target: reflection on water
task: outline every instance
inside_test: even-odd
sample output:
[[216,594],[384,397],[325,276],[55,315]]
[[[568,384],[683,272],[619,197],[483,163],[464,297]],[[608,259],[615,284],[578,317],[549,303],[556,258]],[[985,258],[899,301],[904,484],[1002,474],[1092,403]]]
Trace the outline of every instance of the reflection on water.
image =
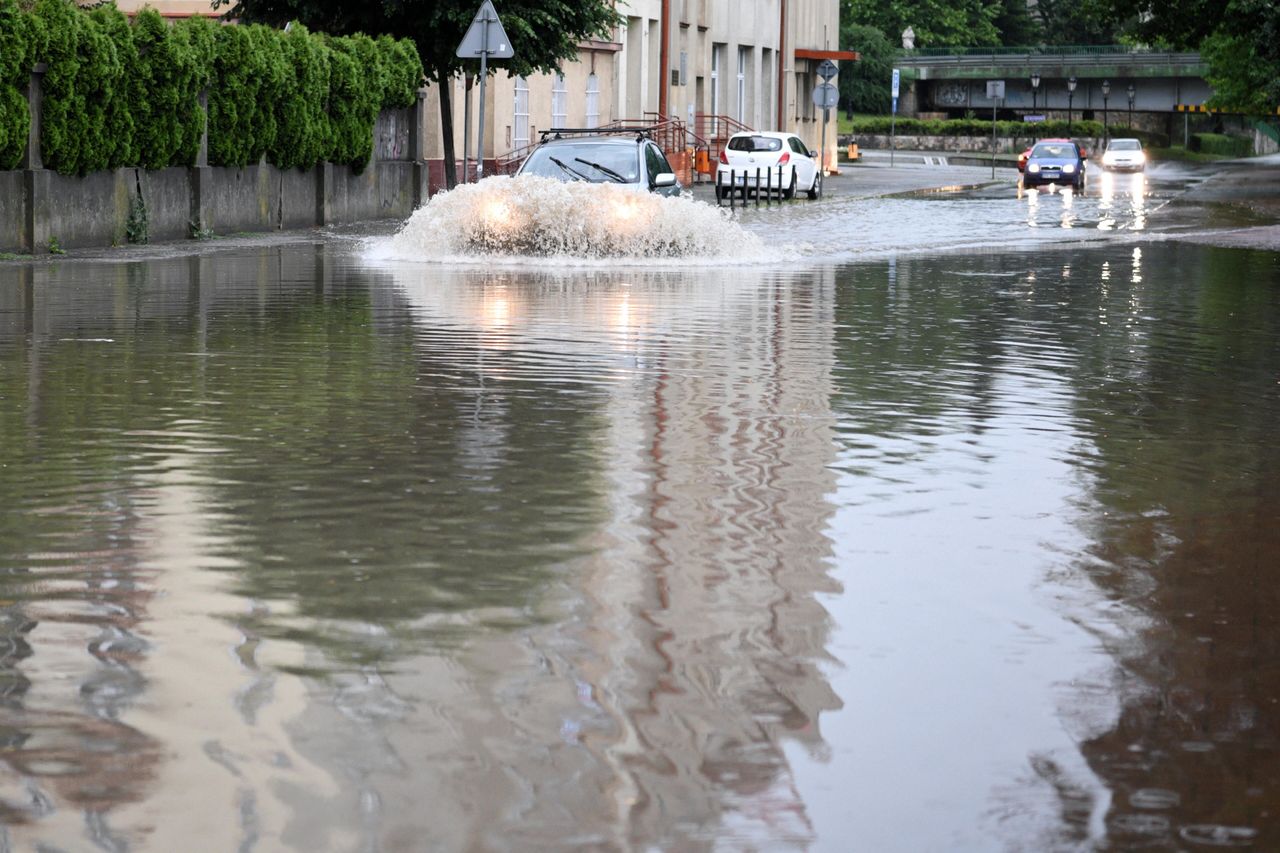
[[1026,205],[1026,225],[1031,228],[1056,227],[1064,229],[1091,228],[1103,231],[1126,230],[1136,232],[1146,229],[1151,192],[1144,173],[1119,174],[1099,169],[1097,174],[1091,178],[1086,192],[1078,192],[1069,187],[1053,185],[1024,189],[1019,181],[1017,195]]
[[[1280,266],[1272,255],[1158,244],[1085,250],[910,259],[804,270],[501,270],[361,262],[340,247],[294,247],[135,264],[6,266],[0,280],[0,839],[13,848],[184,850],[197,835],[211,849],[1050,849],[1227,844],[1280,847],[1273,813],[1280,803],[1276,592],[1266,573],[1277,560]],[[1092,204],[1132,228],[1143,202],[1104,187],[1095,196],[1025,198],[1048,222]]]

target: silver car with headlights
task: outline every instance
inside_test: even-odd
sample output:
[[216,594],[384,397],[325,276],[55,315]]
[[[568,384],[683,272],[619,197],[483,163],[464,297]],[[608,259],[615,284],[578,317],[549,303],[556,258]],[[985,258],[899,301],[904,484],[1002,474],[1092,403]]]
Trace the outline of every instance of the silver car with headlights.
[[545,130],[539,145],[528,155],[515,175],[535,175],[558,180],[622,184],[643,192],[652,192],[669,196],[679,195],[682,188],[673,169],[659,146],[644,131],[628,133],[590,129],[560,129]]

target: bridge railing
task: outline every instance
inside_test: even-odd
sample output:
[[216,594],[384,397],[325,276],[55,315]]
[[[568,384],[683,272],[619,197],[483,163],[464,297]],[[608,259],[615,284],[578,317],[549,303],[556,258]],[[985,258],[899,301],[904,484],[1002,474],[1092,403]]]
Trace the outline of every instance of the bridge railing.
[[1088,45],[1066,46],[1032,45],[1034,46],[971,46],[919,48],[901,51],[905,58],[920,57],[965,56],[975,55],[987,56],[1000,55],[1075,55],[1168,53],[1147,48],[1124,45]]

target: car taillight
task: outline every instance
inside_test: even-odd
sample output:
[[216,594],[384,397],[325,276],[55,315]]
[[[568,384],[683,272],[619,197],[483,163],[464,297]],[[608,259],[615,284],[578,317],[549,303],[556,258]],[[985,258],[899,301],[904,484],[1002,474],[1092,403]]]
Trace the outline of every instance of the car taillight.
[[729,162],[726,150],[722,149],[719,155],[719,162],[728,166]]
[[779,166],[789,163],[789,152],[784,152],[778,161]]

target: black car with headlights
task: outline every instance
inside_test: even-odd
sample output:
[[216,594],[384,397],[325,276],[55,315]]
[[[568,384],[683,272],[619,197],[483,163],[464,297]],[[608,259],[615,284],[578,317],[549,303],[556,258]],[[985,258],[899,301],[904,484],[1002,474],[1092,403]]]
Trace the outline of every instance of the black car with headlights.
[[540,143],[523,161],[515,175],[535,175],[559,180],[622,184],[640,191],[672,196],[680,194],[682,188],[664,153],[648,134],[642,131],[627,133],[589,129],[551,129],[544,132]]
[[1040,140],[1031,150],[1027,158],[1023,179],[1023,188],[1031,188],[1046,184],[1070,185],[1079,190],[1083,190],[1086,182],[1087,152],[1076,142],[1066,139]]

